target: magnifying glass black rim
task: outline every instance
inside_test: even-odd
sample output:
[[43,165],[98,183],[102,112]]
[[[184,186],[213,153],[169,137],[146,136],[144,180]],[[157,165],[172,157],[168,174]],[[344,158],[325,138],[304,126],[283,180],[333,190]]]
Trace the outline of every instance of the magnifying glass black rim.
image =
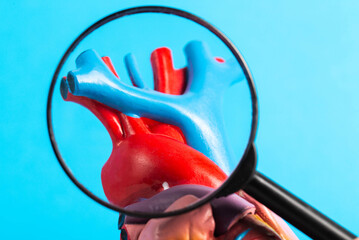
[[[98,203],[108,208],[123,214],[135,217],[154,218],[167,217],[177,215],[188,212],[205,204],[217,197],[222,193],[225,192],[236,179],[235,175],[238,176],[238,172],[244,162],[243,160],[248,153],[254,140],[257,128],[258,114],[257,98],[254,83],[248,67],[240,53],[231,41],[221,32],[216,28],[204,20],[192,14],[185,11],[173,8],[161,6],[144,6],[140,7],[135,7],[116,12],[101,19],[89,27],[77,37],[63,55],[58,65],[52,78],[47,101],[47,126],[51,144],[57,159],[65,173],[78,188],[89,197]],[[169,212],[155,213],[136,211],[129,211],[111,204],[103,200],[95,195],[90,191],[76,179],[62,157],[55,139],[52,122],[52,99],[55,86],[61,69],[68,58],[73,51],[85,37],[100,27],[116,19],[126,16],[138,14],[141,13],[160,13],[178,16],[192,21],[204,27],[217,36],[230,50],[240,65],[243,71],[250,89],[252,105],[252,115],[251,130],[248,142],[243,155],[239,163],[235,169],[225,182],[217,189],[210,194],[191,205],[184,208]]]

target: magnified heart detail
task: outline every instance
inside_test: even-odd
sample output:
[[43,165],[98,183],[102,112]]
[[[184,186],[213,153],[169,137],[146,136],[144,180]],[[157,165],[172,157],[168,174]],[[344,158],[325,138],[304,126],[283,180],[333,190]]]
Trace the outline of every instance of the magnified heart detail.
[[[231,158],[232,154],[228,149],[223,132],[221,120],[217,115],[221,110],[213,100],[209,103],[215,106],[209,109],[203,104],[193,112],[182,109],[194,99],[208,102],[203,96],[214,97],[213,92],[219,92],[244,78],[241,71],[234,67],[232,59],[225,60],[212,56],[199,42],[192,42],[186,47],[188,68],[174,69],[170,50],[166,48],[156,49],[151,56],[151,60],[154,78],[154,90],[147,90],[132,55],[126,56],[125,63],[134,87],[123,86],[109,57],[100,57],[93,51],[87,51],[80,55],[76,62],[78,69],[70,72],[61,82],[61,94],[64,100],[80,104],[87,108],[99,119],[109,132],[113,145],[111,156],[102,168],[101,176],[103,189],[108,200],[112,204],[134,210],[145,210],[158,209],[163,212],[185,207],[221,185],[227,178],[226,172],[219,167],[222,158]],[[141,219],[126,217],[121,227],[121,239],[141,240],[146,239],[214,239],[221,240],[228,239],[297,239],[282,219],[244,192],[240,192],[227,197],[218,199],[186,214],[167,218],[155,219]],[[216,82],[218,76],[225,77],[228,81]],[[135,101],[122,101],[132,96]],[[202,113],[209,123],[200,118]],[[217,136],[215,141],[210,140],[212,136]],[[153,104],[156,95],[159,100]],[[154,117],[157,112],[162,117]],[[178,112],[184,113],[179,117]]]

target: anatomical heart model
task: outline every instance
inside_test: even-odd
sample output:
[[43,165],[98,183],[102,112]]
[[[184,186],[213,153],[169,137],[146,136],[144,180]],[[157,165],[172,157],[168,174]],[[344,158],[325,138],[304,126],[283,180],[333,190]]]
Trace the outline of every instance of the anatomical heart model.
[[[171,211],[189,205],[221,185],[227,178],[227,170],[226,162],[234,157],[226,139],[222,114],[221,103],[225,90],[234,84],[243,80],[244,76],[238,64],[234,59],[224,59],[212,56],[204,43],[195,41],[186,44],[185,51],[188,67],[181,69],[174,69],[170,50],[166,48],[158,48],[150,55],[154,78],[154,90],[147,88],[142,80],[132,55],[126,55],[125,61],[133,86],[129,86],[121,81],[109,57],[101,57],[93,50],[84,51],[76,60],[77,69],[69,72],[66,78],[61,79],[61,93],[64,100],[78,103],[89,109],[104,124],[112,139],[113,149],[110,157],[103,167],[101,175],[103,190],[109,202],[117,206],[131,210],[148,211],[155,209],[160,212]],[[167,218],[149,219],[126,216],[120,224],[122,240],[183,239],[206,239],[227,240],[242,239],[298,239],[283,220],[243,191],[224,197],[218,198],[203,206],[184,214]]]

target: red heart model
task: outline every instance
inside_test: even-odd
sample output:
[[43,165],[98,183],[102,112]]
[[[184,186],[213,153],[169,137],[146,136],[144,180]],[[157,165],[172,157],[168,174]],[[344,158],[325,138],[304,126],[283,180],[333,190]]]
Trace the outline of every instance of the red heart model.
[[[103,123],[110,135],[113,145],[113,149],[110,157],[103,167],[101,175],[103,188],[106,196],[110,202],[121,207],[137,202],[143,198],[150,198],[168,187],[185,184],[197,184],[215,188],[228,178],[225,173],[213,162],[201,153],[188,146],[182,132],[178,127],[145,118],[133,118],[94,100],[84,97],[75,96],[68,92],[65,79],[63,79],[61,88],[63,98],[67,101],[77,102],[87,108]],[[186,87],[186,68],[174,70],[170,49],[165,48],[159,48],[152,53],[151,60],[154,76],[154,90],[168,94],[181,95]],[[259,226],[264,224],[274,231],[283,239],[297,239],[285,223],[268,209],[241,190],[238,195],[255,205],[256,213],[251,217],[257,220],[249,220]],[[241,221],[226,234],[217,239],[234,239],[238,233],[244,231],[246,224]],[[103,60],[116,77],[118,76],[109,58],[103,56]],[[254,229],[247,234],[246,239],[260,239],[249,233],[257,233]],[[215,59],[219,62],[224,61],[220,58]],[[243,228],[240,232],[237,228]]]

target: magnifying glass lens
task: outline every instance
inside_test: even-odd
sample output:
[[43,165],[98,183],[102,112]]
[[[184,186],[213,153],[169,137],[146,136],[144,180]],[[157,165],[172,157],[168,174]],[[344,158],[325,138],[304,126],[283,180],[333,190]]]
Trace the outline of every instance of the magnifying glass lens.
[[[133,12],[129,14],[118,14],[97,23],[84,32],[74,43],[65,55],[54,78],[55,84],[51,90],[51,104],[52,128],[55,144],[54,149],[65,171],[80,189],[96,201],[110,208],[131,216],[153,217],[166,216],[199,206],[213,198],[218,190],[236,168],[253,140],[255,129],[253,125],[253,88],[249,73],[241,57],[235,50],[228,48],[230,43],[207,29],[202,20],[187,19],[176,12],[169,14],[162,12]],[[182,200],[191,194],[191,201]]]

